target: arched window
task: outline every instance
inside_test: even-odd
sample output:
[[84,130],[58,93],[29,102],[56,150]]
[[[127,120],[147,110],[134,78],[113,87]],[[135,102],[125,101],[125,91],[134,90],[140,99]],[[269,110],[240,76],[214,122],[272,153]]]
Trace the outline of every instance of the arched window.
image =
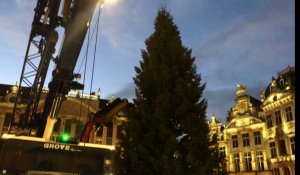
[[284,175],[290,175],[290,171],[288,167],[284,167]]
[[280,171],[279,168],[274,168],[274,175],[280,175]]
[[239,153],[235,153],[234,156],[234,163],[235,171],[236,173],[240,172],[240,163],[239,165],[240,161]]
[[262,151],[257,151],[256,154],[257,163],[257,167],[258,171],[264,171],[264,164],[263,155]]
[[252,170],[252,168],[251,159],[252,161],[251,157],[251,153],[249,152],[245,153],[244,152],[245,164],[245,168],[247,172],[251,172]]

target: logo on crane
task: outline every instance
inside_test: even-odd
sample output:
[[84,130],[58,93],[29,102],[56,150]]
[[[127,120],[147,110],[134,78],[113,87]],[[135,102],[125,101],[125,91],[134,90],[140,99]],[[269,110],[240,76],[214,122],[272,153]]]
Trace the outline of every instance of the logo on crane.
[[81,152],[81,150],[79,149],[75,149],[73,148],[69,145],[60,144],[54,143],[45,143],[44,146],[45,149],[52,149],[57,150],[72,151]]

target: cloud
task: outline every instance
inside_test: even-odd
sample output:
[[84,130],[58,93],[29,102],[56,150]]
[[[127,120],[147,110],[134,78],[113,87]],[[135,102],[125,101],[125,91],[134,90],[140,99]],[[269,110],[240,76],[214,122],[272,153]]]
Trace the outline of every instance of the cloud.
[[200,46],[194,51],[197,59],[196,63],[203,77],[203,81],[207,83],[207,91],[204,92],[204,96],[208,99],[208,107],[207,114],[209,118],[213,112],[224,122],[226,119],[227,111],[234,105],[235,91],[235,84],[240,83],[246,86],[250,86],[248,89],[248,94],[256,98],[260,98],[259,94],[261,89],[266,87],[270,81],[272,76],[289,65],[293,66],[295,64],[294,55],[295,48],[294,39],[295,34],[294,25],[294,20],[293,11],[288,6],[284,6],[279,8],[272,7],[265,9],[255,16],[251,15],[246,18],[237,18],[222,28],[216,36]]
[[134,1],[130,0],[128,1],[120,1],[120,3],[112,8],[107,9],[103,8],[103,11],[100,18],[100,33],[103,40],[101,41],[104,45],[107,44],[109,48],[114,50],[118,55],[132,55],[136,53],[140,54],[139,51],[144,45],[144,41],[149,34],[153,24],[151,13],[152,13],[151,9],[143,8],[149,4],[145,1]]
[[104,98],[110,98],[112,96],[123,98],[127,98],[129,101],[133,101],[132,100],[135,96],[135,89],[136,87],[134,83],[132,83],[134,82],[130,83],[125,86],[119,90],[114,93],[112,93]]
[[[1,8],[2,14],[0,11],[0,20],[1,24],[0,31],[0,37],[2,41],[0,42],[1,46],[0,49],[5,51],[12,47],[14,48],[18,48],[23,57],[28,40],[31,27],[31,23],[33,18],[34,12],[34,6],[32,1],[28,2],[25,3],[24,1],[20,0],[15,0],[7,3],[10,4],[10,9],[5,9],[5,5],[2,10]],[[8,11],[12,11],[12,10],[16,12],[15,13],[11,13]],[[19,30],[21,29],[26,29],[24,30]]]
[[234,102],[235,94],[234,95],[235,90],[232,88],[233,89],[227,88],[223,88],[225,89],[213,90],[205,90],[203,96],[207,99],[208,103],[208,107],[206,113],[207,119],[210,120],[210,116],[211,118],[212,114],[215,114],[217,118],[222,120],[223,124],[226,120],[227,115],[227,111],[233,106]]
[[[178,17],[186,17],[187,14],[190,14],[197,10],[201,10],[205,4],[205,1],[203,0],[170,0],[172,1],[168,1],[166,4],[167,9],[171,9],[171,13],[174,12],[177,18]],[[163,3],[162,5],[164,5]]]
[[247,16],[243,18],[237,18],[230,22],[220,30],[216,36],[200,46],[194,52],[197,58],[196,63],[200,71],[203,72],[203,76],[208,82],[209,87],[210,83],[220,85],[220,82],[226,85],[238,81],[238,79],[248,82],[256,81],[257,78],[266,78],[275,72],[289,65],[294,65],[294,42],[293,38],[295,37],[293,14],[288,7],[284,6],[281,10],[273,7],[266,9],[260,9],[266,11],[260,11],[258,15]]
[[[223,28],[219,30],[219,34],[214,38],[204,44],[198,48],[197,53],[205,59],[219,59],[218,57],[205,57],[208,55],[214,54],[216,51],[225,55],[231,55],[238,51],[242,48],[244,50],[249,48],[253,48],[258,49],[257,46],[260,46],[265,43],[266,47],[271,47],[274,45],[266,45],[269,44],[279,44],[273,42],[283,38],[280,37],[284,37],[290,41],[291,37],[293,37],[293,31],[286,37],[286,28],[294,28],[294,22],[292,13],[288,9],[284,11],[283,10],[279,11],[276,9],[271,8],[266,12],[261,12],[260,11],[261,15],[240,18],[236,18],[232,21],[227,23]],[[210,60],[212,63],[218,60]],[[230,54],[230,51],[236,51],[234,52]]]
[[[113,7],[106,8],[105,5],[101,13],[100,28],[101,39],[105,40],[101,42],[110,46],[119,55],[126,55],[130,54],[133,55],[140,54],[140,49],[146,48],[145,47],[144,41],[150,36],[154,29],[154,22],[157,12],[160,7],[164,6],[163,1],[142,1],[128,0],[124,1],[121,1]],[[176,15],[179,19],[183,19],[184,16],[191,13],[191,9],[198,10],[202,4],[202,0],[188,0],[184,2],[181,0],[173,0],[171,1],[166,1],[167,9],[170,9],[171,14]]]
[[[1,3],[0,8],[0,44],[0,63],[7,65],[1,68],[0,78],[2,83],[9,83],[13,84],[19,80],[20,75],[23,61],[29,37],[32,22],[34,13],[35,1],[30,1],[26,2],[21,0],[12,0]],[[6,74],[9,73],[9,76]]]
[[[204,90],[203,96],[208,100],[207,118],[209,121],[212,114],[215,114],[217,118],[222,120],[223,125],[226,121],[227,113],[230,109],[230,108],[235,106],[235,101],[236,95],[235,93],[237,88],[233,84],[231,88],[226,88],[215,90],[208,89]],[[256,82],[258,83],[252,86],[248,87],[247,88],[247,95],[249,95],[259,100],[260,100],[260,90],[266,87],[262,86],[265,82]]]

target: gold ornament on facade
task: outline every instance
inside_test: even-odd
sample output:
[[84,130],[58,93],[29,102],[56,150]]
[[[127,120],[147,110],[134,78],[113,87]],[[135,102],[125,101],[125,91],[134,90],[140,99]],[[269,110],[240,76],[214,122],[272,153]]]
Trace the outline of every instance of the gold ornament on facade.
[[270,87],[270,92],[277,92],[278,90],[278,88],[276,80],[273,76],[272,79],[272,81]]
[[13,93],[17,93],[18,89],[18,84],[17,81],[15,85],[11,87],[11,92]]
[[237,84],[238,90],[237,88],[236,94],[239,95],[245,94],[247,90],[246,91],[246,86],[240,85],[242,84]]
[[261,96],[261,101],[264,101],[265,99],[265,90],[263,89],[262,88],[260,92]]

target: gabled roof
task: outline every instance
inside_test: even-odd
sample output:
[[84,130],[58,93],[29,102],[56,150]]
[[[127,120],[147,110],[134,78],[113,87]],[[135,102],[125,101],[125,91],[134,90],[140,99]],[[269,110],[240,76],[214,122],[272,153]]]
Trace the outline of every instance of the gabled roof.
[[[118,112],[124,108],[128,103],[127,99],[120,100],[122,99],[118,98],[111,102],[108,102],[108,100],[100,100],[100,104],[101,107],[99,111],[95,113],[95,116],[98,116],[109,117],[114,114]],[[104,105],[102,104],[101,103],[104,103]]]
[[260,106],[261,105],[261,101],[249,95],[245,94],[243,95],[239,95],[241,96],[236,97],[235,101],[236,99],[236,101],[241,98],[247,98],[247,96],[250,100],[250,103],[254,106]]
[[[284,91],[287,86],[295,86],[295,68],[293,67],[287,67],[287,68],[280,72],[278,74],[277,78],[274,78],[273,76],[273,80],[275,80],[278,90],[279,91]],[[271,93],[271,84],[273,83],[271,83],[266,87],[264,96],[265,100]]]

